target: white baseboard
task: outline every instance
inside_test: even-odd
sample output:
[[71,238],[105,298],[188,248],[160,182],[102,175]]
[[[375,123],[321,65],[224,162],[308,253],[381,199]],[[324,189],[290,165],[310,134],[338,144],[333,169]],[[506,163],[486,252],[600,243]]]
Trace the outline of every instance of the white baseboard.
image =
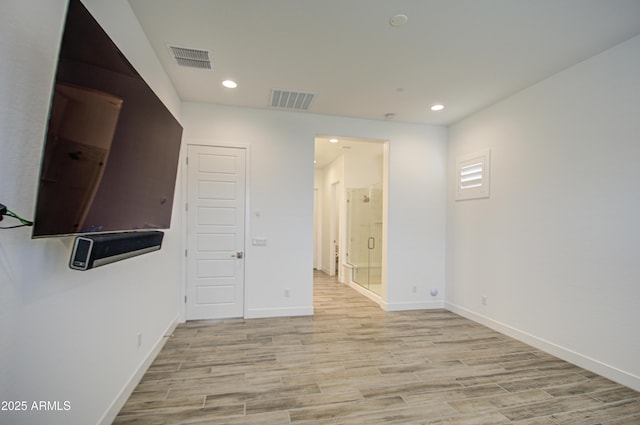
[[101,419],[98,424],[101,425],[111,425],[122,408],[135,389],[147,370],[161,350],[169,336],[172,334],[179,322],[179,318],[177,316],[169,325],[167,329],[159,339],[141,363],[110,406]]
[[278,308],[250,309],[246,311],[245,318],[247,319],[281,317],[308,316],[314,315],[314,310],[312,306],[307,307]]
[[385,311],[395,311],[418,310],[423,310],[444,309],[445,307],[444,301],[420,301],[416,302],[411,302],[389,303],[384,303],[382,306]]
[[445,305],[446,309],[478,323],[482,324],[492,329],[516,339],[561,359],[619,383],[640,392],[640,377],[611,366],[589,357],[530,334],[484,316],[457,305],[446,302]]
[[360,285],[354,282],[350,279],[346,279],[346,284],[357,292],[363,295],[371,300],[375,302],[383,308],[384,302],[380,296],[364,288]]
[[351,288],[375,302],[385,311],[396,311],[419,310],[444,309],[444,301],[421,301],[409,302],[389,303],[382,299],[382,297],[364,288],[360,285],[352,281],[347,284]]

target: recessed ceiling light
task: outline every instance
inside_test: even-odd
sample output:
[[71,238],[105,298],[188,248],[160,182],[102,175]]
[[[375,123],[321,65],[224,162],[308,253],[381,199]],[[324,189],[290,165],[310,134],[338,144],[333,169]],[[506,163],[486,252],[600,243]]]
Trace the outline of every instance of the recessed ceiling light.
[[237,88],[238,84],[235,81],[231,80],[224,80],[222,83],[223,86],[227,88]]
[[433,111],[439,111],[444,109],[444,105],[440,104],[436,104],[430,107],[432,108],[429,108]]
[[389,24],[393,27],[400,27],[404,26],[407,22],[408,21],[408,17],[406,15],[402,14],[398,14],[389,19]]
[[339,140],[336,138],[332,138],[328,140],[330,141],[328,142],[333,143],[337,143]]

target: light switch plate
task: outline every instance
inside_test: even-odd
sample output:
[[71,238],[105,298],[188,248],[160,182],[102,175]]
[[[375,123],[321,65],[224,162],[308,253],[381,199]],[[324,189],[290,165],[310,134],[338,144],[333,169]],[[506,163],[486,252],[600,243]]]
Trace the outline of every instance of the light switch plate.
[[255,246],[266,246],[267,244],[267,238],[259,237],[255,238],[252,238],[252,245]]

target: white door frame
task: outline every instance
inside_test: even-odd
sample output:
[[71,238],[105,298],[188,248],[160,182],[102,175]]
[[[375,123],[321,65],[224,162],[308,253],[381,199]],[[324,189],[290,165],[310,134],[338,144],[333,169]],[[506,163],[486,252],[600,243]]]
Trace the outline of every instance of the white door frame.
[[322,235],[321,231],[322,209],[321,201],[322,193],[319,188],[314,188],[314,225],[313,223],[314,230],[313,261],[313,265],[314,269],[321,270],[322,268]]

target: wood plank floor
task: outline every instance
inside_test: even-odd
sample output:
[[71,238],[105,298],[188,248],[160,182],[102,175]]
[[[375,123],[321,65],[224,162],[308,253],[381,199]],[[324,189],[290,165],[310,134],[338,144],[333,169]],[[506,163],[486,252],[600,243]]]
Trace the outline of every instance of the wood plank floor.
[[477,425],[518,424],[522,425],[579,424],[640,425],[640,394],[447,311],[385,312],[369,300],[321,273],[316,273],[314,289],[315,316],[309,317],[189,322],[178,327],[113,423],[118,425],[189,424],[266,424],[364,425],[387,424],[456,424]]

